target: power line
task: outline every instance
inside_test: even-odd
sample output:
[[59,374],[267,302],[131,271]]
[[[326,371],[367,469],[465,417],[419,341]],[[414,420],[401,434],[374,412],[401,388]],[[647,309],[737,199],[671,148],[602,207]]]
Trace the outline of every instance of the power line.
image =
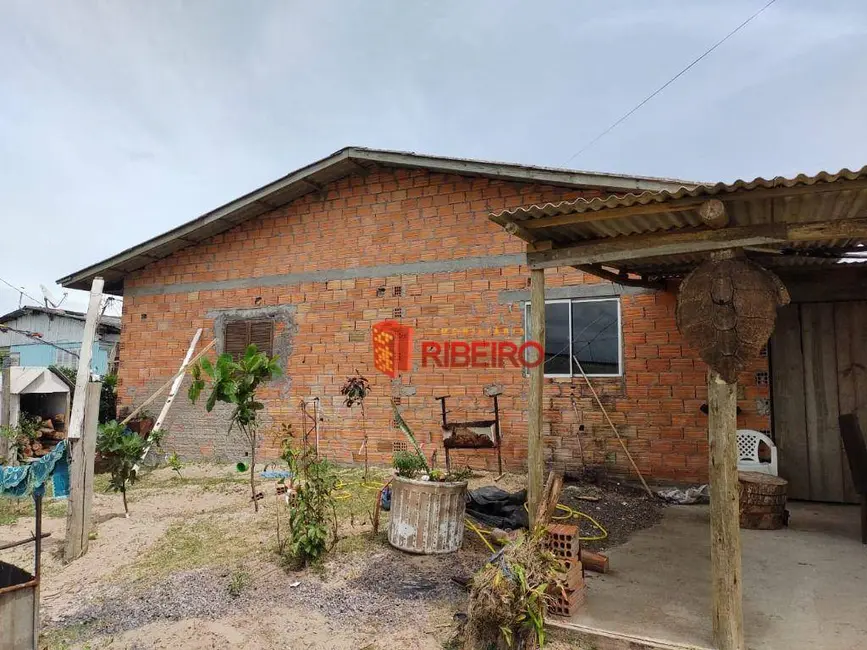
[[613,130],[666,88],[674,82],[758,16],[771,6],[777,0],[771,0],[763,6],[725,36],[670,79],[604,130],[586,144],[577,152],[567,159],[564,165],[569,163],[591,147],[602,138]]
[[2,282],[8,286],[13,289],[21,295],[27,296],[27,297],[35,302],[39,305],[41,305],[41,302],[25,292],[23,289],[15,286],[9,282],[2,278],[0,278],[0,282]]
[[77,358],[81,358],[79,354],[73,351],[48,341],[44,340],[42,336],[34,332],[17,329],[4,324],[0,324],[0,332],[9,331],[29,338],[67,353]]

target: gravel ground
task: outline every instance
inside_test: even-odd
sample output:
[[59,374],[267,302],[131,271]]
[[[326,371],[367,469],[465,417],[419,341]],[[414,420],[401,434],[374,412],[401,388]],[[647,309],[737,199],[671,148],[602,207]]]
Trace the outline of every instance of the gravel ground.
[[[634,532],[650,527],[659,522],[663,517],[664,504],[657,499],[649,497],[642,489],[615,482],[604,482],[599,485],[575,483],[570,483],[565,487],[560,500],[561,503],[592,517],[606,529],[608,536],[602,540],[583,540],[581,545],[593,550],[603,550],[625,543]],[[582,537],[592,537],[601,533],[588,519],[581,517],[579,523]],[[584,500],[578,496],[590,497],[598,500]]]
[[239,595],[230,595],[229,586],[236,572],[212,569],[175,573],[156,584],[146,587],[131,583],[107,587],[72,613],[53,622],[52,627],[87,626],[88,635],[114,634],[133,629],[158,621],[178,621],[191,618],[216,619],[230,614],[277,604],[316,611],[332,621],[356,624],[407,626],[415,620],[420,623],[429,614],[425,607],[406,607],[411,602],[445,603],[462,608],[466,595],[465,590],[450,580],[453,575],[469,575],[484,562],[486,554],[473,549],[446,556],[410,556],[383,546],[372,553],[356,553],[338,556],[326,563],[325,570],[326,578],[311,572],[288,573],[274,564],[263,564],[246,576],[245,584]]
[[73,625],[85,625],[96,634],[111,634],[139,627],[158,620],[182,620],[188,618],[216,618],[249,604],[249,592],[243,591],[235,598],[229,592],[231,574],[224,570],[203,569],[203,570],[176,573],[145,589],[137,589],[135,585],[126,584],[110,586],[70,614],[59,618],[53,627],[63,627]]

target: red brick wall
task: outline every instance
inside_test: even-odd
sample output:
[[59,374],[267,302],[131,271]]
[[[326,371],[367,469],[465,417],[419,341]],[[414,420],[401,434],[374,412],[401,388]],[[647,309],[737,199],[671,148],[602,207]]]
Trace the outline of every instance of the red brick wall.
[[[324,197],[315,193],[151,265],[126,278],[119,387],[121,405],[137,405],[177,369],[196,327],[205,327],[205,342],[214,337],[212,310],[289,305],[295,308],[286,376],[262,391],[267,408],[264,453],[274,457],[279,423],[288,422],[301,429],[300,398],[318,396],[322,399],[321,439],[324,452],[336,461],[351,461],[362,437],[360,411],[343,407],[339,391],[344,379],[358,370],[372,380],[373,390],[366,407],[371,459],[386,464],[402,434],[392,427],[389,400],[400,394],[402,414],[430,452],[439,445],[439,404],[433,397],[448,393],[451,420],[488,418],[491,402],[481,391],[492,382],[504,386],[500,400],[505,462],[512,469],[525,465],[527,381],[519,370],[421,368],[417,343],[414,369],[395,382],[373,370],[369,328],[402,307],[402,321],[414,327],[416,340],[453,338],[492,339],[508,328],[512,340],[521,343],[522,306],[497,302],[501,291],[527,288],[527,270],[517,266],[243,288],[173,292],[171,285],[352,268],[521,253],[524,245],[487,220],[491,210],[578,197],[581,191],[404,170],[381,169],[364,176],[353,176],[326,187]],[[705,398],[705,368],[693,351],[685,348],[674,324],[674,296],[663,293],[622,296],[624,377],[594,380],[597,390],[640,467],[656,479],[706,480],[707,462],[706,417],[698,410]],[[578,468],[581,446],[587,463],[607,464],[614,472],[628,473],[628,462],[582,380],[548,379],[546,387],[546,443],[550,460],[561,467]],[[176,401],[167,425],[170,433],[165,446],[185,457],[233,458],[243,453],[236,439],[225,435],[225,410],[209,415],[183,398]],[[756,398],[767,396],[767,387],[757,388],[752,372],[744,374],[741,427],[768,428],[767,418],[756,414]],[[546,273],[548,287],[597,282],[596,278],[568,269]],[[457,462],[493,466],[494,452],[456,453]],[[160,295],[136,294],[156,287],[168,291]],[[577,415],[571,405],[574,392],[580,410]],[[455,328],[462,333],[445,337],[443,331]],[[392,287],[402,286],[402,296],[394,297]],[[387,287],[385,297],[377,297],[377,287]],[[766,370],[764,359],[753,370]]]

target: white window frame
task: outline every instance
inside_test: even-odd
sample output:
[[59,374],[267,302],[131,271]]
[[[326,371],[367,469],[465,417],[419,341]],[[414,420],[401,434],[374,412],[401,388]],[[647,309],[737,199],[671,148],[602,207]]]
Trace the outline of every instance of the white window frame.
[[[571,346],[573,341],[572,318],[572,305],[578,303],[605,302],[615,302],[617,307],[618,373],[610,374],[586,373],[588,377],[609,378],[618,378],[623,376],[624,372],[622,323],[622,309],[619,296],[609,298],[580,298],[550,299],[545,301],[545,305],[564,303],[569,305],[568,313],[570,346],[569,357],[571,373],[561,374],[563,373],[553,374],[545,373],[544,377],[557,378],[571,378],[582,375],[577,368],[573,368],[574,363]],[[524,314],[524,321],[525,341],[530,338],[529,325],[529,313],[530,303],[525,301]]]

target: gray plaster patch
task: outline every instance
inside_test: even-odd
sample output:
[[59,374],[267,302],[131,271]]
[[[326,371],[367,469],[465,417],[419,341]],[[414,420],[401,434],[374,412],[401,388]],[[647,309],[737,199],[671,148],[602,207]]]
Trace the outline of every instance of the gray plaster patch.
[[216,348],[219,355],[225,350],[225,328],[227,323],[246,320],[271,320],[284,326],[280,328],[275,328],[276,333],[274,339],[273,354],[277,356],[279,365],[283,373],[279,380],[283,383],[282,391],[288,393],[291,382],[287,372],[288,360],[293,348],[292,343],[297,330],[295,319],[296,307],[292,305],[280,305],[263,307],[228,309],[220,309],[207,312],[207,317],[214,320],[214,336],[217,341]]

